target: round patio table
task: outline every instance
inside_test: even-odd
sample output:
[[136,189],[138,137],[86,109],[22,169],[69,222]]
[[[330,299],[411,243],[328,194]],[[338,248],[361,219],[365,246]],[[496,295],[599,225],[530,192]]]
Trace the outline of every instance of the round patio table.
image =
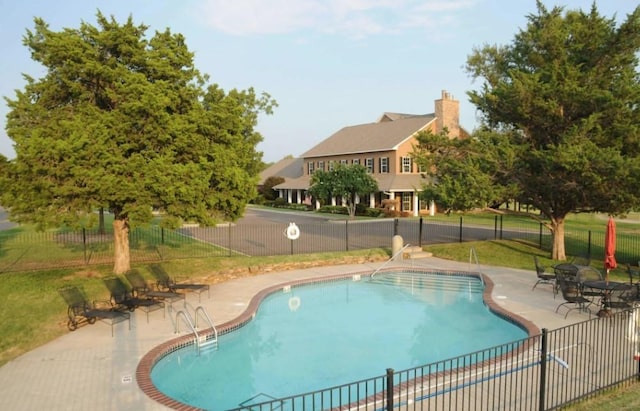
[[611,310],[609,307],[609,299],[611,291],[615,290],[626,289],[632,288],[628,283],[623,283],[615,281],[597,280],[593,280],[589,281],[583,281],[583,287],[602,291],[602,307],[597,314],[600,317],[611,316],[612,314]]

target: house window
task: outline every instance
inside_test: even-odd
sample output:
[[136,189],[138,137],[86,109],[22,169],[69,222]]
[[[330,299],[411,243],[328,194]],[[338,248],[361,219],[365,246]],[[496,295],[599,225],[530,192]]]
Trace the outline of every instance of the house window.
[[357,165],[361,164],[360,163],[360,159],[353,159],[352,162],[352,164]]
[[347,164],[347,160],[346,159],[342,159],[341,161],[340,159],[340,163],[341,165],[345,165]]
[[314,173],[314,162],[312,161],[311,160],[308,164],[308,174],[311,175]]
[[334,161],[329,161],[328,164],[328,170],[329,172],[333,171],[334,167]]
[[373,158],[366,158],[365,161],[365,166],[367,170],[367,173],[373,173],[374,171],[374,162]]
[[379,160],[380,164],[379,165],[379,172],[382,173],[389,173],[389,157],[381,157]]
[[323,171],[325,171],[325,168],[324,161],[318,161],[317,165],[317,169]]
[[403,192],[401,197],[402,199],[402,211],[408,211],[412,210],[412,193],[407,192]]
[[412,171],[412,159],[409,157],[401,157],[402,169],[402,173],[411,173]]

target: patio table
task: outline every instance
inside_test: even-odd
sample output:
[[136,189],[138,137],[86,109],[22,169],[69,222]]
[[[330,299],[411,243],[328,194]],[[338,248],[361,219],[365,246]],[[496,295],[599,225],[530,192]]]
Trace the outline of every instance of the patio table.
[[629,290],[632,286],[625,282],[625,283],[615,281],[597,280],[591,280],[589,281],[585,281],[582,283],[583,287],[601,291],[602,293],[602,307],[597,314],[600,317],[607,316],[611,316],[611,310],[609,302],[610,300],[610,295],[613,290]]

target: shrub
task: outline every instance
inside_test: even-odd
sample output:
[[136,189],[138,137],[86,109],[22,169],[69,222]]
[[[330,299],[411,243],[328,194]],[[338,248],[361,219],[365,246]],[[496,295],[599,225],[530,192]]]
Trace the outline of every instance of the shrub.
[[317,211],[321,213],[336,214],[341,214],[348,215],[348,212],[347,207],[341,206],[337,206],[327,205],[319,208]]

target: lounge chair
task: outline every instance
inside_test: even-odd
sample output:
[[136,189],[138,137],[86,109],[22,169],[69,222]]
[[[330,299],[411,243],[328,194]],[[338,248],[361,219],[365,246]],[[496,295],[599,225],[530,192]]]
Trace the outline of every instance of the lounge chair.
[[161,309],[163,310],[163,317],[165,316],[164,309],[165,306],[163,301],[152,299],[134,297],[132,291],[128,289],[125,283],[118,276],[114,276],[103,279],[104,283],[111,293],[111,301],[114,306],[122,310],[128,310],[132,312],[136,309],[140,309],[146,313],[148,323],[149,320],[149,312]]
[[96,301],[89,303],[83,293],[76,286],[67,286],[57,290],[67,304],[68,308],[67,310],[68,318],[67,326],[70,331],[76,330],[81,323],[93,324],[98,320],[105,322],[111,326],[111,333],[113,337],[113,326],[118,323],[127,320],[129,323],[129,330],[131,329],[129,313],[116,310],[109,301]]
[[568,278],[559,275],[556,280],[560,291],[564,300],[565,301],[558,306],[555,311],[557,313],[561,307],[569,308],[565,315],[565,319],[571,310],[578,309],[581,311],[588,311],[590,319],[591,312],[589,308],[588,308],[592,301],[583,295],[582,286],[578,281]]
[[172,305],[173,302],[181,300],[186,304],[185,293],[178,293],[167,291],[162,291],[154,290],[147,282],[139,271],[135,269],[133,269],[124,274],[131,285],[134,297],[152,299],[158,299],[163,301]]
[[546,272],[546,267],[540,264],[538,257],[534,255],[534,260],[537,277],[538,279],[532,288],[532,292],[536,288],[538,284],[549,284],[553,286],[554,296],[557,292],[556,281],[556,274],[554,273]]
[[201,301],[201,292],[207,291],[209,299],[210,297],[210,288],[208,284],[184,283],[175,281],[164,269],[160,264],[149,265],[149,269],[152,274],[156,278],[158,287],[173,292],[182,291],[189,292],[193,292],[198,294],[199,301]]

